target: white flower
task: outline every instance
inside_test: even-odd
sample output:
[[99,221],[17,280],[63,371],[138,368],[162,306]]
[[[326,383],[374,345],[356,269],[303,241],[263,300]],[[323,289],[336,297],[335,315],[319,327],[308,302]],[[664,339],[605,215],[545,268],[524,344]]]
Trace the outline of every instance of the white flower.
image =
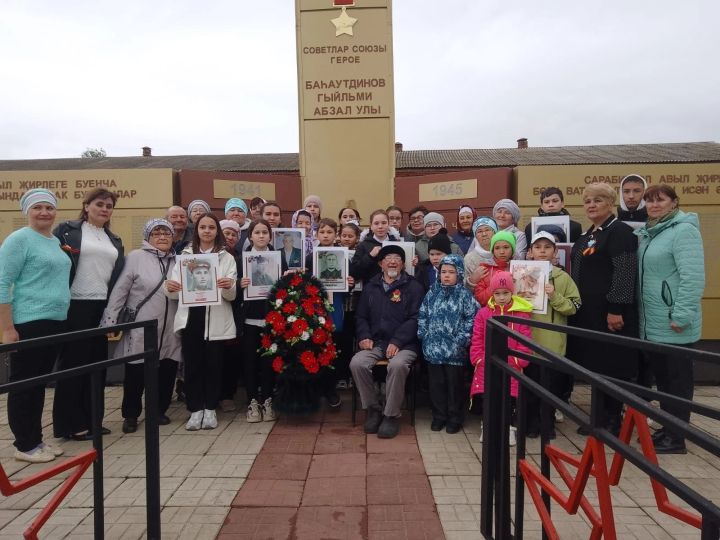
[[280,307],[283,303],[283,300],[281,299],[277,299],[275,302],[276,307]]
[[291,323],[296,321],[297,319],[297,317],[293,315],[292,315],[287,318],[287,321]]
[[321,317],[318,318],[318,321],[320,325],[324,325],[325,323],[325,318],[321,316]]
[[276,352],[278,347],[276,343],[272,343],[269,349],[272,353]]
[[301,337],[301,340],[306,341],[309,339],[310,335],[307,331],[306,331],[302,333],[300,337]]

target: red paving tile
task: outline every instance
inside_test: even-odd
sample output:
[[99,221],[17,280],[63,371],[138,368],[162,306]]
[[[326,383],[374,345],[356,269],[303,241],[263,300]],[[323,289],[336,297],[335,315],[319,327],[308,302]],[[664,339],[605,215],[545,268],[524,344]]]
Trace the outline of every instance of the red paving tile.
[[345,434],[345,435],[329,433],[321,433],[317,438],[314,451],[315,454],[329,454],[366,452],[366,436],[363,434]]
[[313,455],[311,463],[308,478],[362,477],[366,477],[366,453],[360,453],[330,454],[320,455]]
[[304,480],[279,480],[257,479],[247,479],[233,501],[232,507],[293,507],[297,508],[300,504],[304,486]]
[[421,455],[413,455],[406,453],[384,453],[380,454],[368,454],[367,459],[367,476],[390,475],[409,475],[426,474]]
[[365,477],[341,477],[339,478],[311,478],[306,481],[301,506],[366,506],[366,481]]
[[367,451],[369,454],[374,453],[410,453],[419,455],[419,450],[416,438],[414,434],[410,435],[403,435],[401,434],[392,439],[381,439],[374,435],[367,435]]
[[299,540],[363,539],[382,540],[438,540],[444,538],[428,479],[419,452],[414,430],[404,418],[400,434],[395,439],[383,440],[373,435],[366,436],[362,431],[363,412],[358,415],[358,426],[351,426],[348,400],[341,411],[321,411],[309,419],[283,418],[277,422],[256,459],[244,484],[236,496],[229,514],[218,536],[222,540],[294,539]]
[[291,533],[295,528],[296,515],[298,510],[294,508],[233,508],[228,515],[217,538],[221,540],[283,540],[291,537]]
[[311,456],[298,454],[279,454],[263,453],[262,451],[258,454],[247,478],[254,479],[287,480],[303,480],[306,478]]
[[397,505],[433,504],[434,500],[427,476],[423,475],[400,475],[368,476],[367,481],[367,499],[374,504]]
[[368,505],[368,540],[444,540],[445,536],[434,504],[427,505],[395,506],[381,505]]
[[312,507],[304,506],[299,509],[297,516],[296,534],[295,539],[300,540],[336,539],[361,540],[367,539],[367,510],[366,506],[350,507]]
[[267,438],[262,450],[263,452],[286,454],[312,454],[314,449],[317,435],[313,434],[296,433],[292,434],[281,434],[271,433]]

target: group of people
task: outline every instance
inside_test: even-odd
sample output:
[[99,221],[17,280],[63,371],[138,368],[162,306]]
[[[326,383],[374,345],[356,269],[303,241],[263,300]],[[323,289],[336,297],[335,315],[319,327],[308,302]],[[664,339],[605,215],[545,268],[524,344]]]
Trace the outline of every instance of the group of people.
[[[584,233],[578,223],[570,221],[570,235],[550,227],[535,233],[520,229],[521,211],[514,201],[502,198],[486,216],[465,204],[459,208],[452,236],[442,215],[419,205],[406,213],[396,206],[370,213],[365,231],[357,208],[341,208],[337,220],[322,216],[322,201],[312,194],[293,215],[291,225],[305,230],[305,262],[299,263],[300,251],[289,243],[280,247],[283,272],[312,270],[312,251],[318,246],[343,246],[354,251],[349,264],[348,293],[333,293],[334,339],[341,353],[334,364],[332,387],[324,393],[331,408],[341,405],[337,390],[355,384],[366,413],[365,431],[387,439],[397,435],[406,377],[419,357],[427,367],[433,430],[460,431],[470,396],[473,409],[482,407],[486,320],[503,314],[692,347],[700,338],[704,261],[697,215],[680,211],[678,194],[667,184],[649,186],[640,175],[629,175],[622,180],[620,210],[615,214],[617,192],[610,184],[591,184],[583,190],[583,207],[591,225]],[[282,226],[282,211],[276,201],[229,199],[220,221],[203,200],[169,208],[165,217],[148,220],[144,227],[142,247],[125,255],[122,243],[109,227],[117,199],[113,193],[101,188],[86,193],[79,219],[54,225],[58,203],[52,191],[31,189],[20,200],[29,225],[9,235],[0,247],[0,329],[4,343],[67,331],[110,326],[128,320],[158,320],[160,424],[171,423],[166,414],[175,388],[190,413],[186,430],[217,428],[216,409],[234,410],[239,377],[245,382],[247,422],[273,421],[277,416],[272,404],[275,381],[271,358],[260,355],[261,335],[270,306],[266,299],[243,300],[242,290],[252,282],[243,272],[241,253],[273,250],[273,230]],[[633,350],[567,338],[564,334],[517,324],[514,329],[595,372],[627,380],[638,380],[639,365],[653,373],[659,390],[690,399],[693,391],[692,363],[673,357],[640,356]],[[48,462],[63,453],[61,447],[44,442],[41,425],[44,387],[9,393],[8,414],[18,460]],[[90,377],[83,376],[58,381],[54,397],[53,428],[55,437],[77,440],[91,439]],[[176,254],[218,254],[216,285],[222,299],[218,305],[189,307],[178,304],[181,282]],[[508,270],[511,259],[548,261],[552,268],[545,290],[549,306],[544,314],[532,313],[532,306],[519,294]],[[126,364],[122,406],[123,432],[135,432],[142,411],[143,367],[141,361]],[[53,346],[18,351],[11,356],[11,381],[51,372],[59,353]],[[107,358],[105,337],[70,343],[60,351],[56,367],[64,369]],[[540,196],[539,216],[567,215],[561,189],[547,187]],[[685,452],[684,439],[663,428],[654,435],[657,452]],[[114,352],[118,357],[143,351],[142,329],[123,334]],[[605,399],[605,422],[609,429],[618,430],[622,404]],[[372,368],[380,360],[388,360],[384,402],[373,379]],[[551,381],[552,392],[568,401],[573,381],[557,373]],[[573,242],[570,275],[559,265],[557,243]],[[511,366],[539,380],[538,365],[511,356]],[[406,272],[406,251],[393,240],[415,243],[414,277]],[[528,436],[539,435],[539,406],[529,407]],[[662,402],[663,408],[689,420],[686,409]],[[510,343],[511,348],[528,351],[520,343]],[[517,382],[513,380],[512,394],[517,396]]]

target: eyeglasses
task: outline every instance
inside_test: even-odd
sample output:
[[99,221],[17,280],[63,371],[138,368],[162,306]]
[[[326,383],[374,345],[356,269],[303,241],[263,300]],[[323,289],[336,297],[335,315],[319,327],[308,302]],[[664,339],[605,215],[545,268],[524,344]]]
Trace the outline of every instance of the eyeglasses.
[[411,216],[409,217],[410,221],[422,221],[424,217],[424,215],[420,214],[421,215]]
[[154,231],[149,235],[152,237],[170,237],[174,234],[168,231]]
[[401,262],[402,260],[403,259],[399,256],[397,255],[388,255],[384,257],[384,260],[390,262]]

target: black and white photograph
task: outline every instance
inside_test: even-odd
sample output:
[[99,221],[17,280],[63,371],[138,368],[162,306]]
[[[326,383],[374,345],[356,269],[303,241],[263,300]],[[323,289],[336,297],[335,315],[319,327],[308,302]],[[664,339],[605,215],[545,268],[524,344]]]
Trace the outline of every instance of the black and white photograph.
[[222,302],[217,283],[217,269],[219,262],[217,253],[210,254],[203,254],[181,255],[177,256],[177,264],[181,265],[180,279],[182,287],[179,300],[181,305],[194,306],[205,306],[218,305]]
[[273,230],[273,246],[276,251],[280,252],[282,261],[287,269],[297,269],[304,268],[306,255],[305,250],[305,230],[296,228],[277,228]]
[[243,275],[250,278],[250,283],[244,292],[245,300],[266,298],[271,288],[280,277],[281,271],[280,253],[276,251],[252,252],[242,252],[243,261]]
[[348,292],[348,284],[347,280],[348,274],[349,254],[347,248],[341,247],[317,247],[313,253],[313,273],[323,284],[328,292]]
[[570,238],[570,219],[569,215],[560,215],[558,216],[537,216],[531,218],[531,236],[534,236],[538,232],[544,231],[553,235],[558,243],[567,243]]

